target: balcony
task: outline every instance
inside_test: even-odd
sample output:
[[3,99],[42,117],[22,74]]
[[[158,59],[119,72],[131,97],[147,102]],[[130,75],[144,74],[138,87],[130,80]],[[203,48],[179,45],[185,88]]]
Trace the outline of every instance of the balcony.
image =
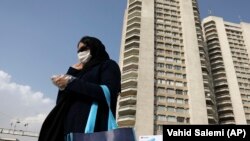
[[[215,105],[215,100],[214,99],[210,97],[206,97],[206,99],[207,103],[211,105]],[[211,106],[210,108],[212,108]],[[213,110],[214,110],[214,109],[213,108]]]
[[212,72],[218,70],[224,70],[225,69],[224,65],[213,65],[212,68]]
[[120,95],[123,96],[136,95],[137,91],[137,86],[129,86],[125,87],[122,87],[122,91]]
[[220,124],[235,124],[235,121],[233,120],[229,120],[225,121],[221,121]]
[[137,71],[138,69],[138,64],[136,63],[129,63],[123,66],[123,73],[131,71]]
[[124,59],[128,57],[133,55],[138,56],[139,54],[139,49],[137,48],[129,48],[131,49],[127,49],[124,54]]
[[128,20],[127,24],[128,26],[133,23],[140,23],[141,21],[140,17],[133,17],[135,18],[130,18],[132,19]]
[[216,115],[212,114],[208,114],[208,118],[209,124],[217,124],[218,122],[218,118],[217,120]]
[[223,65],[224,63],[222,59],[218,59],[220,60],[215,60],[210,62],[210,63],[212,66],[215,65]]
[[128,11],[128,13],[131,13],[135,11],[141,11],[141,5],[139,4],[135,5],[135,4],[131,5],[130,4]]
[[223,82],[218,82],[214,83],[214,86],[217,87],[228,85],[229,84],[225,81]]
[[130,43],[125,45],[125,51],[132,49],[138,49],[139,47],[139,42],[132,42]]
[[136,110],[136,106],[134,105],[126,105],[128,106],[123,106],[119,107],[118,113],[120,113],[118,114],[122,116],[125,115],[131,115],[135,114]]
[[223,70],[219,70],[221,71],[216,71],[212,73],[213,77],[215,77],[219,75],[226,75],[225,71]]
[[140,24],[136,23],[131,24],[130,27],[129,25],[127,29],[126,38],[128,38],[134,35],[140,35],[140,31],[139,27],[140,29]]
[[231,106],[232,102],[229,100],[220,100],[222,101],[217,101],[217,105],[220,106],[227,106],[225,105]]
[[131,69],[127,71],[123,71],[122,76],[122,80],[125,80],[130,77],[137,77],[138,75],[138,70],[136,69]]
[[206,36],[217,35],[217,33],[215,28],[210,28],[212,29],[206,30],[205,34]]
[[125,54],[124,52],[124,64],[128,62],[138,62],[139,58],[138,60],[139,55],[138,57],[139,53],[138,49],[133,49],[129,51],[128,50]]
[[[216,97],[221,97],[219,96],[225,95],[229,95],[229,90],[227,86],[223,86],[221,87],[215,88],[215,91]],[[217,98],[217,99],[218,99],[219,98]]]
[[228,92],[227,94],[221,95],[217,95],[217,97],[216,98],[221,101],[224,100],[230,100],[230,97]]
[[125,42],[126,46],[128,44],[135,43],[139,43],[140,37],[138,36],[133,36],[131,37],[126,39]]
[[207,36],[207,40],[218,39],[218,36],[216,35],[209,35],[211,36]]
[[125,116],[119,116],[117,121],[120,128],[121,127],[126,126],[126,127],[129,126],[133,126],[135,123],[135,119],[136,121],[135,115],[127,115]]
[[124,97],[120,97],[120,98],[119,102],[120,106],[131,105],[135,105],[136,103],[136,96],[126,96]]
[[234,114],[232,113],[229,113],[225,114],[220,114],[219,117],[220,119],[227,118],[234,118]]
[[[221,51],[217,48],[211,51],[210,49],[209,56],[210,58],[217,55],[222,56],[222,55]],[[222,59],[221,58],[221,60],[222,60]]]
[[223,108],[219,107],[218,110],[218,112],[228,112],[233,111],[233,108],[231,107],[221,107]]
[[215,59],[216,60],[218,60],[222,58],[222,56],[220,55],[211,55],[210,58],[211,61]]
[[130,19],[134,17],[140,17],[141,15],[141,11],[134,11],[128,14],[128,19]]
[[130,56],[126,58],[124,58],[123,63],[125,65],[132,63],[138,63],[139,60],[138,55],[134,55]]
[[227,79],[225,75],[217,75],[217,76],[213,78],[215,82],[226,81],[226,79]]
[[127,78],[123,80],[122,81],[122,88],[128,87],[131,86],[137,86],[137,77],[130,77],[128,78]]

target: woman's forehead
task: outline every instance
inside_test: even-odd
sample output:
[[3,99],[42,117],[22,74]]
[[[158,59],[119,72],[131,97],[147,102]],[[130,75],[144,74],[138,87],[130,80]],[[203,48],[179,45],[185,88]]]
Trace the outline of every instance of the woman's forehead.
[[84,46],[85,46],[85,44],[81,42],[80,42],[78,46],[78,48],[80,48]]

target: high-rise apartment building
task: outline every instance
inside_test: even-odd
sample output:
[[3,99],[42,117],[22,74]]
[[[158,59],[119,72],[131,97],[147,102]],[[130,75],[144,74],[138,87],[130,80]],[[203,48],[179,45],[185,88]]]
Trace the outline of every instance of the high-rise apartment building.
[[208,52],[204,43],[202,30],[199,15],[198,6],[196,0],[128,0],[126,9],[124,19],[120,57],[120,65],[122,73],[122,91],[119,98],[117,113],[117,119],[119,126],[126,127],[124,126],[135,127],[137,135],[145,135],[160,134],[162,131],[162,125],[173,124],[215,124],[219,123],[214,92],[209,61],[208,56]]
[[238,24],[233,23],[224,21],[223,18],[211,16],[204,19],[203,22],[204,31],[206,39],[211,66],[214,84],[214,89],[217,102],[219,121],[219,123],[224,124],[250,124],[250,24],[242,22]]

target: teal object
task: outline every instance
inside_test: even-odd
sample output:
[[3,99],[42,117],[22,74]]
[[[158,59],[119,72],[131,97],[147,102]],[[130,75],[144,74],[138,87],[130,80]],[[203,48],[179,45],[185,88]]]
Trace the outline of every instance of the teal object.
[[[111,101],[110,96],[110,92],[107,86],[105,85],[100,85],[104,93],[107,103],[109,107],[109,111],[108,115],[109,113],[108,120],[108,128],[107,130],[109,131],[115,129],[119,128],[118,127],[118,126],[112,113],[110,105],[111,105],[110,102]],[[85,133],[94,133],[94,131],[96,120],[97,112],[98,108],[98,104],[97,102],[93,102],[91,106],[91,107],[88,119],[86,125],[84,134]],[[69,141],[73,141],[73,133],[70,133],[66,135],[66,140]]]
[[[105,85],[101,85],[101,87],[104,93],[107,103],[109,107],[109,111],[108,124],[108,131],[110,130],[117,129],[118,127],[118,126],[112,113],[110,106],[110,100],[111,102],[110,96],[110,92],[107,86]],[[93,102],[92,106],[91,107],[89,115],[85,129],[85,133],[94,133],[95,122],[96,120],[97,112],[98,108],[98,104],[97,102]]]

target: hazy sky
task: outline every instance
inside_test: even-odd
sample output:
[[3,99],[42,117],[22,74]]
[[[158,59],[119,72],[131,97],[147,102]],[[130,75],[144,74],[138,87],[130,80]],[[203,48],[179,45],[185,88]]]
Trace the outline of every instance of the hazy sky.
[[[33,0],[0,0],[0,127],[10,127],[9,119],[18,119],[24,122],[38,122],[45,117],[48,111],[53,107],[57,92],[57,88],[52,85],[49,78],[54,74],[65,73],[69,66],[77,62],[76,51],[76,45],[80,38],[85,35],[95,36],[101,39],[106,46],[106,48],[112,58],[118,62],[119,56],[120,44],[124,10],[126,6],[126,0]],[[239,15],[243,21],[250,22],[249,10],[250,0],[199,0],[201,17],[208,16],[208,10],[212,10],[212,15],[224,17],[225,20],[239,23]],[[38,130],[30,125],[31,130]]]

